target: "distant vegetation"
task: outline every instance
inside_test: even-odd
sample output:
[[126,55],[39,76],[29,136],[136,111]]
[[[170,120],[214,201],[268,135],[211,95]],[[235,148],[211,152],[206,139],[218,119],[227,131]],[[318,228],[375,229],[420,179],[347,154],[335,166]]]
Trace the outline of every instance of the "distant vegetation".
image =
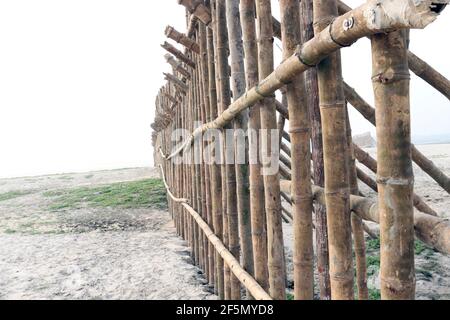
[[53,202],[50,206],[51,210],[56,211],[68,209],[76,209],[84,206],[103,207],[141,208],[167,209],[167,201],[165,188],[163,182],[158,179],[147,179],[147,180],[128,182],[117,183],[93,188],[85,187],[72,189],[52,191],[44,193],[44,196],[53,198]]
[[31,194],[35,192],[34,190],[25,190],[21,191],[11,191],[6,193],[0,194],[0,202],[9,200],[23,196]]

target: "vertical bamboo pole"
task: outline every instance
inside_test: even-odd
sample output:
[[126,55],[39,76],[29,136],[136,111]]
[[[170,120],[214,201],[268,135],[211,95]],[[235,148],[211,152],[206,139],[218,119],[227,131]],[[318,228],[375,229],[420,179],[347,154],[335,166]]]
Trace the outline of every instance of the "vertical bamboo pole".
[[[332,299],[337,300],[354,300],[353,280],[353,267],[349,191],[349,171],[346,136],[346,117],[340,58],[340,52],[332,54],[318,65],[319,90],[322,121],[324,151],[326,204],[327,209],[330,265],[330,276]],[[314,0],[314,10],[315,30],[317,34],[327,26],[337,14],[337,5],[335,0],[325,1]]]
[[[249,168],[250,172],[250,203],[251,221],[252,237],[254,260],[254,269],[255,279],[267,292],[269,287],[268,280],[268,258],[267,237],[265,208],[262,200],[264,197],[264,184],[263,177],[261,173],[261,165],[257,151],[259,150],[260,141],[259,137],[261,125],[260,110],[260,102],[249,108],[249,138],[250,164]],[[258,82],[258,71],[256,31],[255,18],[256,16],[254,0],[240,0],[240,16],[242,25],[246,79],[246,85],[247,89],[254,87]]]
[[[311,134],[313,169],[313,179],[316,186],[324,187],[324,164],[322,132],[322,126],[319,102],[319,98],[317,72],[316,68],[311,68],[305,72],[305,83],[307,94],[308,109],[310,113]],[[328,233],[327,226],[327,217],[326,208],[323,204],[315,203],[315,224],[317,267],[320,296],[321,300],[331,300],[331,290],[329,270]],[[313,0],[302,0],[301,5],[300,16],[302,28],[302,42],[308,41],[314,37],[313,20]]]
[[[310,123],[303,75],[298,75],[291,83],[286,86],[286,93],[288,102],[292,163],[292,190],[294,229],[294,284],[295,300],[313,300],[314,294],[314,283],[313,262],[314,258],[313,241],[312,215],[313,205],[311,182]],[[280,0],[281,26],[283,49],[283,58],[286,59],[294,53],[296,48],[301,43],[300,34],[299,0]]]
[[[212,153],[213,161],[211,167],[211,185],[212,205],[214,232],[223,242],[222,199],[222,179],[221,168],[217,162],[217,153],[221,151],[217,149],[218,141],[214,141],[213,155]],[[207,30],[207,42],[209,89],[210,101],[210,116],[212,120],[218,116],[217,96],[217,92],[215,63],[214,40],[213,31],[209,27]],[[215,260],[216,266],[216,288],[219,299],[224,300],[224,263],[218,252],[216,252]],[[211,1],[211,9],[213,21],[212,23],[213,27],[215,23],[215,16],[213,13],[213,4]]]
[[[226,163],[225,167],[226,179],[226,200],[228,224],[228,230],[223,230],[228,233],[228,246],[233,255],[239,256],[238,218],[237,207],[236,180],[236,170],[234,164],[234,156],[234,137],[229,138],[225,133],[224,139],[225,145]],[[226,5],[225,0],[216,0],[217,30],[217,61],[220,80],[220,102],[219,104],[221,112],[225,111],[227,107],[231,104],[231,97],[228,58],[229,49],[228,44],[228,36],[226,14]],[[233,300],[240,300],[240,285],[239,281],[230,271],[227,265],[224,271],[229,274],[224,275],[230,278],[230,294],[229,298]],[[224,127],[225,132],[234,128],[232,123]]]
[[[202,121],[206,123],[211,120],[210,113],[210,101],[209,84],[208,63],[207,40],[207,35],[206,26],[200,22],[199,27],[200,49],[200,63],[202,74],[202,79],[204,103],[204,115]],[[206,194],[207,200],[206,204],[207,214],[207,221],[211,229],[213,229],[212,196],[211,188],[212,182],[211,183],[212,168],[209,164],[212,159],[204,159],[208,161],[205,165],[205,172]],[[214,247],[208,242],[208,259],[209,281],[210,285],[214,284],[215,273],[214,268]],[[204,139],[204,150],[206,150],[209,146],[206,139]]]
[[[218,5],[218,0],[211,1],[212,8],[211,13],[214,17],[212,21],[213,22],[214,38],[214,48],[216,71],[216,81],[218,108],[218,112],[221,113],[225,110],[222,97],[223,93],[222,86],[223,88],[223,79],[222,77],[223,71],[219,62],[220,54],[227,54],[228,48],[223,48],[223,45],[219,41],[219,13],[217,9]],[[227,182],[227,175],[225,157],[225,130],[220,130],[222,136],[221,138],[220,155],[221,159],[222,191],[222,226],[223,242],[226,247],[229,248],[229,227],[227,205],[227,195],[228,191]],[[225,263],[223,267],[224,271],[224,299],[229,301],[231,294],[230,273],[229,266]],[[222,57],[221,61],[226,61],[228,58]]]
[[412,166],[411,147],[409,81],[409,72],[407,58],[407,44],[405,31],[398,31],[385,34],[373,35],[372,42],[373,70],[373,85],[375,97],[378,149],[378,178],[381,248],[381,290],[382,300],[415,299],[414,239],[413,210],[413,193],[414,179]]
[[[286,276],[281,210],[280,185],[278,173],[264,172],[265,204],[267,218],[268,250],[269,287],[270,295],[275,299],[282,300],[286,300],[286,284],[285,282]],[[262,80],[274,71],[273,44],[273,34],[271,5],[270,0],[256,0],[256,9],[258,21],[258,59],[259,79]],[[273,150],[271,143],[271,135],[277,131],[275,100],[274,96],[263,99],[260,112],[261,118],[261,129],[266,131],[262,133],[266,136],[261,145],[262,151],[264,155],[272,155],[272,152],[278,152],[278,150]],[[263,164],[264,168],[269,171],[272,169],[267,164]]]
[[[237,132],[235,143],[235,152],[237,161],[245,160],[245,163],[235,163],[236,173],[236,184],[239,225],[239,234],[243,268],[252,275],[254,274],[250,215],[249,200],[249,194],[248,190],[249,186],[248,159],[248,141],[246,136],[248,127],[249,112],[247,110],[238,115],[234,124],[234,128]],[[239,18],[240,14],[239,7],[239,0],[226,0],[226,11],[231,62],[231,78],[233,97],[234,102],[245,93],[246,88],[245,83],[244,54],[241,23]],[[238,135],[243,135],[245,145],[241,145],[242,141],[240,140]],[[247,297],[250,297],[248,290]]]
[[[364,231],[363,222],[361,218],[354,213],[351,214],[351,225],[352,227],[356,267],[356,281],[359,300],[368,300],[369,298],[368,294],[366,260],[366,253]],[[357,170],[354,151],[351,126],[347,106],[346,107],[346,122],[348,157],[349,155],[349,173],[350,193],[353,195],[359,196],[359,192]]]

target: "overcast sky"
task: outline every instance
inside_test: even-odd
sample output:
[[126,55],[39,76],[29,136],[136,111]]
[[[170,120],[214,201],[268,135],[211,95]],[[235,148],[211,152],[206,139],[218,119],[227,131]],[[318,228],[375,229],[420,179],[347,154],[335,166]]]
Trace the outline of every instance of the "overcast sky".
[[[158,46],[164,39],[164,28],[168,23],[180,30],[185,30],[184,9],[174,0],[155,1],[143,0],[0,0],[0,177],[6,177],[142,166],[152,165],[151,135],[150,124],[153,120],[155,95],[163,82],[162,72],[169,70],[163,58],[164,51]],[[449,134],[450,102],[413,76],[412,89],[413,130],[415,134]],[[450,78],[450,66],[447,59],[450,46],[446,34],[450,29],[450,13],[448,8],[437,21],[426,29],[412,32],[411,50]],[[372,104],[370,42],[364,39],[343,52],[344,78]],[[352,112],[353,133],[360,133],[372,129],[366,122]],[[363,2],[354,0],[346,2],[353,6]],[[273,1],[275,9],[279,1]]]

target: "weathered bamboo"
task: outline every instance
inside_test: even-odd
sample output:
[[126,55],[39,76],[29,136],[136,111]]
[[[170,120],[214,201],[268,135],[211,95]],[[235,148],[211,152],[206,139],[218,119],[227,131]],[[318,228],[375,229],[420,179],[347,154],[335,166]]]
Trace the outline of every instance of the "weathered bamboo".
[[[411,145],[412,154],[412,158],[415,163],[426,173],[432,178],[445,190],[450,194],[450,178],[442,171],[430,160],[424,155],[413,145]],[[354,89],[347,85],[345,85],[345,91],[346,97],[352,106],[356,109],[371,123],[376,126],[375,115],[375,109],[366,102],[365,102],[363,98],[358,95]]]
[[[359,162],[368,168],[374,173],[377,174],[377,165],[378,167],[377,161],[373,158],[366,152],[356,145],[353,145],[356,157]],[[417,210],[437,217],[437,212],[427,205],[417,194],[413,193],[413,203]],[[374,190],[374,191],[378,192],[378,189]]]
[[[263,169],[265,196],[265,203],[267,222],[268,244],[269,291],[272,298],[279,300],[286,300],[285,274],[286,270],[285,265],[282,223],[281,218],[281,205],[279,177],[277,173],[270,172],[274,168],[270,168],[271,162],[267,163],[263,161]],[[273,33],[271,7],[270,0],[256,0],[256,8],[258,23],[258,62],[259,80],[261,81],[270,75],[273,71],[274,66],[273,49]],[[273,150],[271,140],[272,133],[277,131],[276,114],[274,96],[265,95],[260,109],[262,136],[261,150],[263,155],[270,156],[279,150]]]
[[[225,210],[224,220],[224,244],[229,247],[232,252],[236,253],[236,240],[235,235],[237,235],[237,196],[235,190],[236,181],[234,163],[228,159],[229,151],[233,147],[233,140],[227,139],[226,135],[224,130],[223,144],[224,162],[222,166],[222,174],[225,178],[223,181],[223,198]],[[218,81],[219,103],[219,107],[220,113],[224,111],[231,101],[231,96],[228,67],[228,37],[226,23],[225,0],[215,0],[215,6],[216,18],[215,22],[216,40],[216,58]],[[236,278],[231,275],[228,266],[225,264],[225,300],[233,299],[237,294],[241,295]],[[231,129],[232,125],[229,123],[223,128],[226,130]]]
[[[212,207],[214,231],[217,236],[222,239],[223,228],[222,197],[222,178],[220,165],[217,162],[219,150],[218,151],[220,141],[214,140],[214,147],[212,152],[211,179],[211,185]],[[217,118],[218,113],[216,83],[216,74],[215,67],[213,31],[208,28],[207,31],[207,42],[208,64],[208,76],[210,103],[210,113],[211,119]],[[216,254],[216,287],[219,299],[224,300],[224,264],[222,259],[219,254]]]
[[206,25],[208,26],[211,22],[213,20],[211,16],[211,12],[205,5],[202,0],[178,0],[178,3],[186,7],[186,8],[191,14],[195,16],[200,20]]
[[[367,3],[342,17],[337,18],[318,35],[296,50],[294,55],[286,58],[276,71],[268,75],[273,70],[259,70],[261,82],[247,87],[247,92],[239,92],[233,86],[234,102],[230,104],[230,95],[229,84],[230,70],[228,64],[228,44],[221,35],[226,33],[225,22],[220,27],[220,21],[224,21],[225,2],[233,3],[234,0],[217,0],[218,10],[214,11],[216,2],[212,1],[211,13],[209,17],[213,22],[208,26],[214,29],[215,37],[211,42],[212,54],[215,58],[217,71],[215,85],[219,94],[218,98],[221,115],[207,115],[207,110],[211,110],[211,105],[207,106],[206,92],[210,93],[210,83],[209,65],[207,69],[208,90],[204,90],[205,73],[203,71],[202,58],[191,51],[186,51],[186,58],[192,60],[197,66],[196,70],[189,70],[191,80],[185,88],[187,93],[186,97],[179,93],[184,90],[177,89],[173,81],[161,89],[156,100],[156,117],[152,127],[156,132],[152,134],[152,140],[154,144],[164,146],[165,153],[170,152],[171,130],[175,129],[178,122],[183,127],[193,133],[180,147],[172,151],[171,155],[165,158],[170,160],[180,153],[194,161],[202,151],[188,152],[193,142],[210,128],[231,128],[239,118],[240,113],[259,101],[265,101],[255,108],[258,112],[263,111],[261,122],[263,128],[275,128],[276,118],[275,108],[281,111],[290,112],[287,108],[282,110],[276,104],[273,94],[275,90],[293,82],[297,78],[302,78],[299,75],[311,66],[321,61],[324,65],[329,58],[322,61],[329,54],[343,46],[348,45],[362,36],[377,34],[386,34],[386,30],[390,32],[386,37],[390,36],[394,30],[411,27],[423,27],[434,20],[437,15],[445,5],[446,1],[438,4],[425,0],[419,0],[415,2],[411,0],[399,0],[394,6],[389,0],[371,0]],[[213,201],[211,186],[207,187],[207,172],[212,173],[212,169],[207,171],[207,167],[196,163],[177,165],[168,161],[163,162],[163,170],[168,173],[172,181],[167,184],[169,188],[173,185],[179,196],[188,198],[190,203],[189,207],[201,218],[203,222],[208,222],[208,212],[207,199],[209,189],[211,201]],[[183,234],[192,250],[194,262],[205,272],[208,279],[210,279],[210,260],[208,255],[214,251],[203,230],[185,207],[186,203],[181,204],[182,208],[177,214],[176,202],[169,199],[169,207],[181,234]],[[223,226],[222,231],[219,235],[223,236],[223,246],[229,246],[232,251],[239,243],[238,232],[243,232],[238,226],[239,219],[233,219],[233,211],[229,204],[232,196],[229,192],[234,193],[233,187],[239,187],[229,174],[228,166],[223,166],[223,178],[221,185],[223,191],[228,188],[228,192],[222,192],[221,207],[224,214],[222,222]],[[417,235],[443,250],[448,250],[449,230],[448,223],[438,218],[418,213],[418,219],[414,221],[417,225]],[[260,55],[259,63],[267,69],[267,61],[272,62],[273,69],[273,45],[269,49],[268,38],[272,38],[275,22],[270,13],[270,0],[265,1],[259,0],[257,6],[259,27],[259,35],[263,34],[259,49]],[[365,199],[348,196],[348,208],[352,208],[354,213],[358,214],[362,218],[367,216],[373,220],[375,204],[369,202]],[[280,156],[280,174],[286,178],[298,182],[298,179],[294,179],[297,162],[293,168],[290,159],[284,156]],[[191,41],[197,41],[201,50],[201,35],[200,25],[206,30],[204,24],[192,23],[197,20],[187,13],[187,20],[189,27],[188,34],[192,37]],[[205,18],[210,9],[208,9],[209,1],[195,0],[182,1],[190,7],[190,11],[200,15],[205,12]],[[359,224],[358,233],[355,228],[355,221],[361,223],[361,219],[355,220],[357,215],[353,215],[353,223],[355,238],[356,259],[362,260],[361,252],[359,244],[364,242],[362,229],[365,225]],[[357,194],[356,176],[361,173],[356,170],[356,166],[352,164],[349,176],[350,180],[351,192]],[[230,282],[229,290],[225,290],[222,294],[226,298],[233,298],[240,294],[236,288],[240,288],[240,284],[236,280],[233,286]],[[289,221],[290,209],[283,207],[280,202],[278,210],[279,215],[276,221]],[[351,134],[349,123],[344,124],[347,135],[347,149],[343,156],[352,161],[349,155],[352,145],[350,140]],[[222,273],[222,277],[227,278],[230,274],[230,265],[224,265],[222,260],[222,269],[214,267],[217,273]],[[283,143],[280,148],[287,154],[295,159],[295,145],[292,151]],[[317,191],[316,186],[311,189],[324,200],[330,198],[329,192]],[[278,199],[271,199],[267,196],[270,192],[266,187],[264,200],[266,205],[269,203],[276,204]],[[322,4],[317,1],[316,7],[323,5],[323,8],[335,10],[336,5],[332,3]],[[209,122],[199,128],[193,128],[194,119]],[[230,18],[228,31],[231,41],[236,33],[232,29],[233,25]],[[286,3],[297,6],[296,11],[298,15],[298,1],[282,0],[281,7]],[[337,76],[338,91],[335,97],[342,97],[342,84]],[[267,155],[267,144],[271,142],[266,138],[263,144],[262,153]],[[265,116],[269,115],[268,110],[273,113],[273,117],[265,123],[264,112],[266,112]],[[271,228],[273,217],[269,212],[267,224]],[[361,279],[360,265],[357,261],[357,278]],[[276,262],[281,262],[284,268],[284,255],[281,254]],[[238,69],[232,62],[231,72],[235,72],[233,80]],[[287,21],[284,16],[293,15],[286,10],[283,16],[283,21]],[[269,233],[269,238],[275,234],[277,236],[282,233],[273,233],[273,227]],[[239,179],[239,169],[231,171]],[[174,75],[183,76],[182,72],[177,72],[174,67]],[[239,197],[235,194],[235,204],[239,205]],[[238,262],[239,251],[233,253]],[[211,282],[217,282],[216,286],[219,287],[217,276]],[[407,51],[405,47],[403,59],[405,62]],[[273,285],[268,290],[273,297]],[[339,274],[336,280],[340,281],[343,274]],[[234,156],[237,150],[230,146]],[[373,184],[373,180],[369,177],[366,181]],[[383,207],[382,199],[380,191],[380,206]],[[316,9],[316,14],[320,15],[324,13]],[[319,29],[324,20],[316,24]],[[235,210],[236,217],[240,217],[239,211]],[[267,252],[274,249],[269,244]],[[164,97],[163,92],[174,99]],[[263,103],[271,100],[271,106]],[[295,139],[286,138],[290,141],[295,144]],[[392,74],[396,75],[396,68],[393,68]],[[284,36],[284,45],[289,38]],[[268,261],[265,266],[273,267]],[[311,175],[307,178],[311,185]],[[379,95],[383,96],[384,92],[380,90]],[[396,80],[393,88],[400,82]],[[177,179],[177,173],[180,174],[181,179]],[[310,170],[310,163],[308,158],[308,169]],[[278,182],[280,175],[275,175]],[[237,11],[237,0],[234,3]],[[280,185],[276,184],[279,192]],[[184,77],[182,82],[187,83]],[[360,298],[363,296],[360,289]],[[282,240],[280,248],[283,249]],[[397,47],[394,51],[401,50]],[[290,118],[296,118],[296,114]],[[414,155],[414,147],[411,151]],[[336,296],[333,291],[333,299]],[[410,223],[411,229],[414,224]],[[213,212],[211,203],[211,214]],[[228,92],[225,91],[228,85]],[[399,149],[404,150],[400,145]],[[289,165],[293,170],[292,174]],[[278,198],[281,196],[278,191]],[[240,13],[236,11],[236,16]],[[328,105],[325,109],[330,109]],[[281,115],[279,119],[284,119]],[[280,129],[285,126],[280,125]],[[411,199],[413,194],[411,189]],[[340,72],[339,68],[335,71]],[[379,126],[378,131],[382,130]],[[225,99],[229,101],[224,103]],[[299,100],[294,102],[298,104]],[[394,115],[400,117],[403,115]],[[378,219],[378,213],[375,218]]]
[[[432,216],[417,211],[414,214],[414,223],[415,235],[427,245],[444,254],[450,254],[450,220]],[[374,222],[380,224],[380,219],[378,206],[378,202],[364,197],[351,195],[350,198],[351,210],[354,212],[364,220]],[[325,203],[325,193],[323,188],[315,186],[313,188],[314,201],[323,204]],[[291,185],[291,181],[285,180],[280,181],[280,187],[283,192],[290,192]]]
[[[172,66],[174,70],[178,72],[182,75],[188,79],[190,79],[191,76],[189,72],[183,67],[181,62],[177,61],[172,55],[168,54],[167,54],[164,56],[167,62]],[[175,101],[173,102],[178,102],[174,99]]]
[[165,42],[160,46],[170,53],[183,62],[187,65],[191,67],[191,68],[195,68],[195,63],[189,58],[184,54],[173,46],[167,42]]
[[[229,250],[237,257],[239,257],[238,220],[236,185],[236,171],[234,163],[234,137],[229,138],[226,134],[224,138],[225,147],[224,151],[226,155],[225,157],[226,163],[225,169],[226,175],[226,201],[228,225],[228,229],[223,232],[228,232]],[[220,108],[222,113],[231,102],[230,78],[228,62],[228,50],[229,52],[226,12],[226,5],[225,0],[216,0],[217,26],[217,61],[220,80]],[[238,301],[241,297],[240,290],[240,285],[237,278],[230,274],[230,294],[229,299]],[[224,127],[225,130],[232,129],[235,124],[229,124]]]
[[[210,104],[209,79],[208,64],[207,37],[207,32],[205,24],[199,24],[200,51],[201,63],[200,63],[202,74],[202,80],[204,103],[205,105],[203,123],[211,121],[210,110],[211,109]],[[207,221],[210,227],[213,228],[212,191],[211,193],[212,183],[211,178],[212,172],[212,168],[210,164],[212,160],[209,156],[205,165],[206,192],[207,202],[206,200],[207,210]],[[211,286],[215,283],[214,251],[211,244],[209,244],[208,256],[209,282]],[[205,138],[204,141],[204,150],[206,150],[210,145]],[[206,153],[204,157],[208,156]]]
[[[295,54],[286,60],[256,86],[249,90],[239,99],[233,103],[215,120],[196,129],[189,138],[172,153],[169,158],[172,158],[185,149],[190,147],[196,135],[200,135],[210,129],[221,128],[232,120],[240,112],[266,97],[271,95],[291,80],[292,78],[318,63],[326,57],[337,50],[354,42],[363,37],[395,29],[416,28],[423,28],[435,20],[438,14],[430,9],[431,0],[424,0],[416,5],[409,0],[400,0],[399,5],[390,6],[388,0],[370,0],[361,6],[337,18],[319,34],[296,50]],[[378,16],[376,23],[368,17]]]
[[[408,52],[408,62],[410,70],[414,72],[415,74],[441,93],[448,99],[450,99],[450,81],[424,61],[422,60],[409,50]],[[339,10],[340,14],[344,14],[352,9],[347,5],[340,1],[338,1]],[[439,12],[445,8],[445,5],[440,7],[436,7],[435,10]],[[440,2],[436,1],[435,6]],[[446,1],[442,1],[442,3],[446,3]]]
[[[367,276],[366,251],[363,222],[361,218],[354,213],[351,213],[351,225],[353,236],[356,270],[356,281],[358,296],[358,300],[369,300],[369,294],[367,284]],[[345,108],[346,118],[347,147],[348,149],[347,154],[349,158],[349,175],[350,193],[353,195],[360,195],[359,191],[357,171],[354,148],[353,147],[352,131],[348,113],[348,108],[346,104]]]
[[410,69],[419,77],[428,83],[437,90],[443,94],[446,98],[450,100],[450,81],[437,71],[410,51],[408,53],[408,60]]
[[[267,291],[269,287],[268,280],[268,256],[265,208],[262,200],[264,197],[264,183],[261,171],[261,166],[258,154],[249,154],[250,161],[250,202],[251,222],[254,262],[254,270],[255,278],[262,287]],[[258,73],[257,50],[255,16],[255,0],[240,0],[240,16],[243,34],[244,54],[247,90],[258,84]],[[249,150],[254,151],[259,149],[259,143],[260,139],[259,134],[261,126],[260,115],[260,106],[258,102],[249,108]]]
[[[312,218],[313,205],[311,188],[310,141],[310,127],[309,116],[304,79],[302,74],[293,79],[291,83],[286,85],[286,93],[288,102],[291,149],[293,183],[292,188],[294,231],[294,291],[296,300],[312,300],[314,295],[314,281],[313,262],[314,258]],[[300,35],[299,0],[280,0],[281,26],[283,49],[283,58],[285,59],[295,52],[295,48],[301,43]]]
[[[341,65],[339,51],[332,54],[318,65],[319,95],[322,121],[323,137],[326,200],[330,264],[331,296],[333,300],[354,300],[354,286],[351,228],[351,220],[349,196],[349,169],[346,130],[346,114],[344,94],[343,90]],[[337,8],[336,1],[332,0],[324,2],[317,0],[313,0],[314,10],[315,33],[320,34],[337,14]]]
[[[248,163],[247,159],[248,147],[248,141],[246,137],[249,115],[248,110],[244,110],[236,119],[234,124],[235,136],[235,157],[237,204],[237,208],[239,220],[239,234],[242,259],[244,269],[251,274],[254,274],[252,245],[251,228],[248,187],[249,189]],[[233,96],[234,101],[242,96],[246,88],[245,80],[244,57],[244,52],[242,38],[242,31],[240,19],[235,18],[240,16],[239,5],[239,0],[226,0],[226,12],[231,63],[231,80]],[[243,159],[244,163],[240,163]]]
[[270,296],[263,289],[252,276],[247,273],[240,265],[239,261],[229,252],[220,239],[196,211],[186,203],[184,199],[179,199],[173,196],[165,181],[164,173],[162,170],[163,177],[168,193],[172,198],[173,201],[179,202],[196,222],[213,245],[216,251],[227,264],[233,273],[255,298],[261,300],[271,300]]
[[171,26],[167,26],[165,30],[165,35],[169,38],[184,46],[185,47],[190,50],[197,54],[200,54],[200,48],[199,44],[192,39],[188,37],[184,34],[179,32],[174,28]]
[[188,90],[188,86],[182,81],[175,76],[171,74],[165,73],[163,73],[165,77],[166,80],[171,82],[175,85],[180,89],[185,92]]
[[407,61],[407,43],[405,31],[397,31],[384,35],[373,35],[372,40],[373,72],[373,83],[376,109],[378,170],[377,177],[379,199],[381,246],[381,295],[384,300],[415,299],[414,239],[414,214],[412,197],[414,181],[411,153],[410,118],[409,83],[409,71]]

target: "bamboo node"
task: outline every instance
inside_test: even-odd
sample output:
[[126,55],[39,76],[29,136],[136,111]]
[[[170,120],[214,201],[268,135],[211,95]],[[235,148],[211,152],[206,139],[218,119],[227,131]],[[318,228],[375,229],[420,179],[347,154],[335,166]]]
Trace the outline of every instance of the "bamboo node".
[[293,204],[297,204],[306,200],[310,200],[312,202],[314,198],[312,193],[307,195],[301,196],[293,196],[291,197]]
[[305,128],[301,127],[299,128],[291,127],[289,131],[290,134],[302,134],[302,133],[306,134],[310,134],[311,132],[311,128]]
[[[342,48],[351,46],[354,43],[345,44],[340,42],[334,37],[332,33],[333,31],[333,25],[336,20],[336,18],[334,18],[330,23],[328,27],[329,31],[329,35],[331,40],[337,45]],[[351,23],[346,21],[351,20],[349,19],[348,19],[344,21],[344,30],[346,30],[346,31],[351,28],[349,28],[345,29],[345,26],[346,22],[349,24]],[[353,26],[353,21],[352,19],[351,26]]]
[[345,107],[346,101],[345,103],[345,99],[344,101],[338,101],[331,103],[321,103],[320,106],[321,109],[337,108],[341,108]]
[[407,186],[413,186],[414,184],[414,178],[406,179],[399,178],[383,177],[379,176],[377,179],[377,183],[383,185],[388,185]]
[[[406,80],[410,80],[410,73],[408,72],[397,72],[396,73],[395,68],[393,68],[389,70],[388,71],[379,73],[372,77],[372,81],[375,83],[387,84],[391,84],[399,81]],[[405,70],[405,66],[401,67],[399,66],[399,70],[401,68],[401,70]]]
[[305,58],[303,58],[301,54],[303,50],[302,49],[303,47],[299,45],[296,50],[295,55],[303,65],[307,66],[312,68],[317,66],[317,63],[310,63],[305,60]]

